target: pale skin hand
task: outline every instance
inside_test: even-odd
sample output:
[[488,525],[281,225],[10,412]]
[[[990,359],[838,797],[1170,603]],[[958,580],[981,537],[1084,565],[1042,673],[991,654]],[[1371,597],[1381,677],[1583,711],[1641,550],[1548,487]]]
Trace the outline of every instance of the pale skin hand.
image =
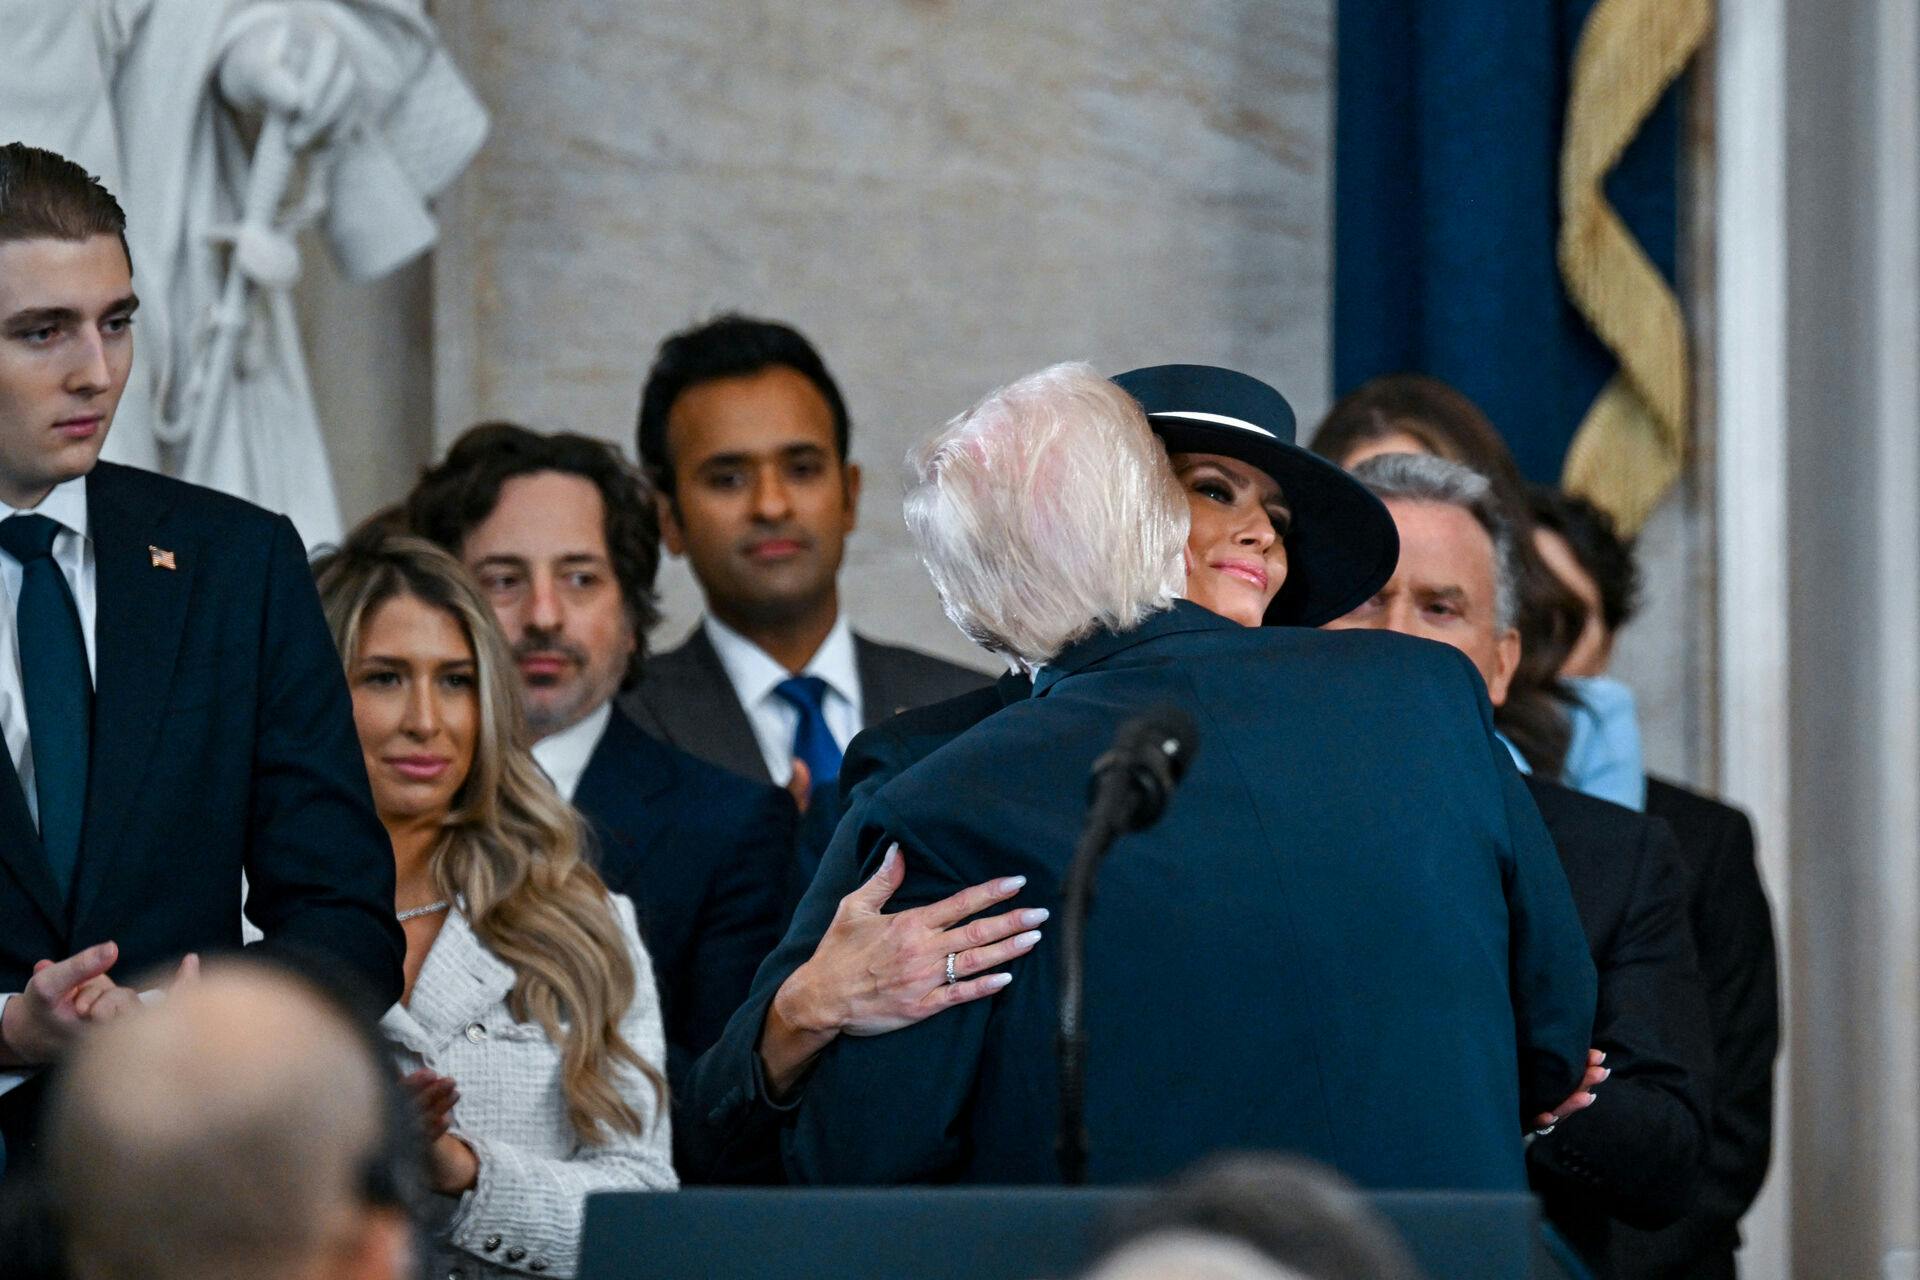
[[1604,1067],[1605,1052],[1590,1048],[1587,1067],[1582,1082],[1568,1098],[1551,1112],[1544,1112],[1532,1118],[1535,1131],[1546,1130],[1575,1113],[1593,1104],[1596,1099],[1595,1089],[1610,1076],[1610,1070]]
[[83,1032],[87,1019],[75,1006],[83,988],[103,977],[118,959],[117,945],[109,941],[95,945],[61,961],[39,961],[23,992],[7,1002],[0,1018],[0,1066],[40,1065],[58,1060]]
[[472,1148],[463,1140],[450,1132],[453,1105],[460,1099],[454,1080],[422,1068],[404,1076],[400,1082],[413,1101],[427,1144],[429,1185],[437,1194],[458,1196],[473,1188],[477,1183],[478,1159]]
[[59,962],[40,961],[22,993],[7,1002],[0,1016],[0,1061],[8,1066],[37,1065],[57,1060],[81,1033],[85,1021],[74,1008],[75,993],[86,983],[103,975],[118,959],[117,945],[106,941]]
[[[109,976],[102,974],[83,984],[75,991],[73,1001],[76,1012],[89,1023],[102,1023],[142,1008],[141,992],[114,983]],[[159,989],[167,991],[184,982],[189,983],[197,979],[199,972],[199,957],[191,953],[184,958],[172,978]],[[50,961],[43,960],[36,963],[35,971],[50,965]]]
[[[912,1025],[936,1013],[997,992],[1013,980],[1008,972],[987,972],[1030,952],[1042,936],[1036,927],[1048,918],[1045,908],[1015,910],[961,925],[962,921],[1020,892],[1025,877],[1010,877],[977,885],[925,907],[889,914],[883,908],[905,878],[904,858],[895,844],[871,879],[843,899],[814,954],[781,985],[770,1007],[758,1046],[768,1085],[776,1097],[789,1093],[810,1061],[838,1035],[873,1036]],[[946,956],[955,952],[956,984],[946,983]]]

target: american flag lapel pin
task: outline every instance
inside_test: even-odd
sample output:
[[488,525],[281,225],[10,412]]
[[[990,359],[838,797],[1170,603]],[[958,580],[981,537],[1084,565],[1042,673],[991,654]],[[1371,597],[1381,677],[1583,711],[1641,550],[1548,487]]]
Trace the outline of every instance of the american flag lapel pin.
[[177,570],[175,553],[171,550],[149,545],[151,567],[169,570]]

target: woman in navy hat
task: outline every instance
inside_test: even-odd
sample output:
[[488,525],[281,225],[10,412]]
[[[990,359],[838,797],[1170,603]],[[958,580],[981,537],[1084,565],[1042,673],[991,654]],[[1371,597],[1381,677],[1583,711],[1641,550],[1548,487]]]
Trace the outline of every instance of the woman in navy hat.
[[1316,626],[1344,615],[1369,598],[1391,575],[1398,556],[1398,537],[1390,515],[1370,493],[1343,470],[1295,444],[1295,415],[1282,394],[1258,379],[1231,369],[1180,363],[1135,369],[1111,379],[1139,402],[1168,452],[1192,515],[1187,548],[1187,599],[1243,624]]

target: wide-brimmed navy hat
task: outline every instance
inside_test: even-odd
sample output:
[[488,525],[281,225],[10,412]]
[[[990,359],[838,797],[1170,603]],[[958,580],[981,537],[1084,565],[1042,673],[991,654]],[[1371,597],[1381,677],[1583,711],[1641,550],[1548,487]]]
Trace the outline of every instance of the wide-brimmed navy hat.
[[1134,369],[1111,379],[1138,401],[1170,453],[1211,453],[1234,458],[1265,471],[1279,483],[1294,519],[1284,542],[1288,552],[1288,575],[1265,616],[1266,625],[1317,626],[1345,615],[1372,597],[1392,576],[1399,553],[1397,530],[1389,511],[1369,490],[1339,467],[1295,444],[1296,420],[1290,405],[1276,389],[1242,372],[1205,365],[1175,364]]

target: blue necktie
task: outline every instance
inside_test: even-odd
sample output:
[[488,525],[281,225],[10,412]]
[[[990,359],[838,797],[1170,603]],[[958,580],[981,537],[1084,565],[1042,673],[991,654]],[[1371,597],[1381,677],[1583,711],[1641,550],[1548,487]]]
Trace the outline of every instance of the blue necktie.
[[784,680],[773,692],[795,708],[799,715],[792,751],[808,768],[813,790],[834,781],[840,769],[842,752],[825,720],[823,706],[827,685],[823,679],[813,676],[798,676]]
[[81,622],[68,583],[50,552],[61,525],[43,515],[19,514],[0,521],[0,548],[20,561],[23,573],[15,616],[43,850],[63,896],[69,892],[78,857],[87,788],[92,688]]

